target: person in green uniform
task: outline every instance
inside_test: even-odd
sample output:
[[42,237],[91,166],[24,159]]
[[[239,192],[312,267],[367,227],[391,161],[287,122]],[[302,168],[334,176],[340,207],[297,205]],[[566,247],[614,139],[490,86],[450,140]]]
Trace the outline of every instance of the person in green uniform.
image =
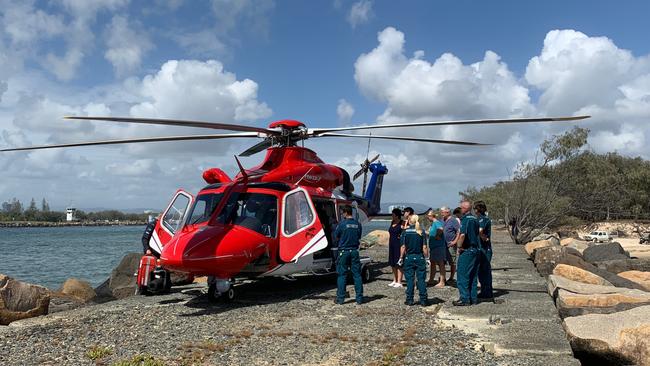
[[361,275],[361,266],[359,252],[360,240],[362,232],[362,226],[352,215],[352,209],[349,205],[342,208],[344,218],[338,225],[333,236],[338,240],[337,281],[337,293],[336,304],[343,304],[346,293],[347,274],[351,270],[354,282],[356,301],[357,304],[363,304],[363,285]]
[[481,201],[477,201],[474,205],[474,209],[478,217],[480,246],[479,253],[478,280],[481,286],[481,290],[478,295],[478,298],[485,299],[493,299],[492,275],[491,270],[492,247],[491,242],[491,221],[487,214],[487,208],[485,202]]
[[459,241],[459,251],[457,269],[457,285],[459,292],[459,299],[451,303],[455,306],[466,306],[478,303],[477,292],[477,279],[479,260],[479,249],[480,245],[478,220],[471,212],[472,204],[468,201],[461,202],[461,210],[462,214]]
[[399,262],[403,265],[403,269],[407,283],[405,304],[410,306],[414,304],[414,297],[415,277],[417,277],[417,286],[419,294],[419,301],[420,305],[424,306],[428,305],[427,295],[426,272],[426,268],[428,260],[428,247],[423,238],[419,225],[419,216],[414,214],[409,216],[409,227],[401,234],[401,249]]

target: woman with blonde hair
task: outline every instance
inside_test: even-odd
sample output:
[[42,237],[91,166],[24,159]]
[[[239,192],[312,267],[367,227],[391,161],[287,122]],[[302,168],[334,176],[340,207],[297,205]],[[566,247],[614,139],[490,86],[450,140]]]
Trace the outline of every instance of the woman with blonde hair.
[[428,247],[424,241],[420,227],[418,214],[409,215],[408,222],[408,228],[402,233],[401,240],[400,264],[403,264],[403,269],[407,284],[405,305],[413,305],[414,295],[414,282],[416,276],[419,295],[419,301],[420,305],[424,306],[428,305],[427,295],[426,274],[426,264],[428,256]]

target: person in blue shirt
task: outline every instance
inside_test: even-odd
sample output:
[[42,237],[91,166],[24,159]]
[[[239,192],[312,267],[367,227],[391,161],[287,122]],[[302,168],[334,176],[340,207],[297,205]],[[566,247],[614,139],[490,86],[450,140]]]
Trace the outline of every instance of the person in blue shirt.
[[360,240],[362,233],[362,227],[360,223],[352,217],[352,209],[349,205],[342,208],[344,218],[338,225],[333,236],[338,240],[337,279],[337,293],[336,304],[343,304],[346,293],[347,274],[351,270],[354,281],[356,304],[363,304],[363,287],[361,275],[361,266],[359,252]]
[[450,208],[444,206],[440,209],[442,218],[444,222],[444,239],[447,246],[446,261],[450,267],[450,276],[448,282],[453,282],[456,271],[457,253],[457,244],[459,236],[460,227],[460,223],[456,216],[452,215]]
[[471,212],[472,204],[468,201],[461,202],[461,210],[462,214],[459,241],[458,239],[459,251],[457,269],[457,285],[459,292],[459,299],[451,303],[455,306],[466,306],[478,303],[477,292],[477,279],[479,260],[480,237],[478,220]]
[[399,264],[403,266],[404,273],[407,283],[405,304],[410,306],[414,304],[414,282],[416,276],[417,278],[417,286],[419,294],[419,301],[420,305],[424,306],[428,305],[426,279],[426,267],[428,260],[428,248],[423,238],[420,228],[418,215],[413,214],[409,216],[409,227],[401,234],[401,248]]
[[493,299],[492,277],[491,268],[492,249],[491,240],[491,221],[487,214],[487,208],[485,202],[481,201],[477,201],[474,205],[474,209],[478,217],[480,246],[479,253],[478,280],[480,284],[481,288],[478,298],[485,299]]
[[443,223],[437,219],[436,214],[432,209],[427,212],[427,217],[431,223],[429,231],[429,238],[428,242],[429,248],[429,257],[431,264],[431,270],[429,280],[429,284],[433,284],[436,271],[435,266],[437,265],[440,272],[439,282],[433,287],[438,288],[445,287],[446,281],[445,260],[447,255],[447,248],[444,237],[443,228]]

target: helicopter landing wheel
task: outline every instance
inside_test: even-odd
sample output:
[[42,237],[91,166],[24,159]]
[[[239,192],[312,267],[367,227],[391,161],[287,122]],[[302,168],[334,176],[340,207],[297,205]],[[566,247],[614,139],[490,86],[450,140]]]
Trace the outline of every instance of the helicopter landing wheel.
[[228,286],[227,290],[224,292],[219,292],[216,284],[213,284],[208,287],[208,291],[207,295],[208,297],[208,301],[212,303],[217,303],[222,301],[225,302],[231,302],[235,299],[236,293],[232,284]]
[[367,283],[370,282],[371,278],[371,274],[369,269],[367,265],[362,267],[361,274],[362,281],[363,283]]
[[235,294],[234,286],[231,285],[227,291],[220,296],[223,300],[223,301],[228,303],[232,302],[235,298],[236,292]]

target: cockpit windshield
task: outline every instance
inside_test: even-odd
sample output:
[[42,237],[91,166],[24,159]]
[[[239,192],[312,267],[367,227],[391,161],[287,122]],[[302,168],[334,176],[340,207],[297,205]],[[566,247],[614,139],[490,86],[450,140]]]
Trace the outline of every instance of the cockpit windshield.
[[223,193],[206,193],[198,196],[191,210],[187,223],[190,224],[197,224],[207,222],[210,218],[214,212],[214,211],[223,197]]
[[229,197],[227,202],[217,217],[217,222],[224,224],[232,224],[244,227],[257,232],[268,237],[275,237],[277,229],[277,198],[272,195],[260,193],[237,192],[233,192]]

